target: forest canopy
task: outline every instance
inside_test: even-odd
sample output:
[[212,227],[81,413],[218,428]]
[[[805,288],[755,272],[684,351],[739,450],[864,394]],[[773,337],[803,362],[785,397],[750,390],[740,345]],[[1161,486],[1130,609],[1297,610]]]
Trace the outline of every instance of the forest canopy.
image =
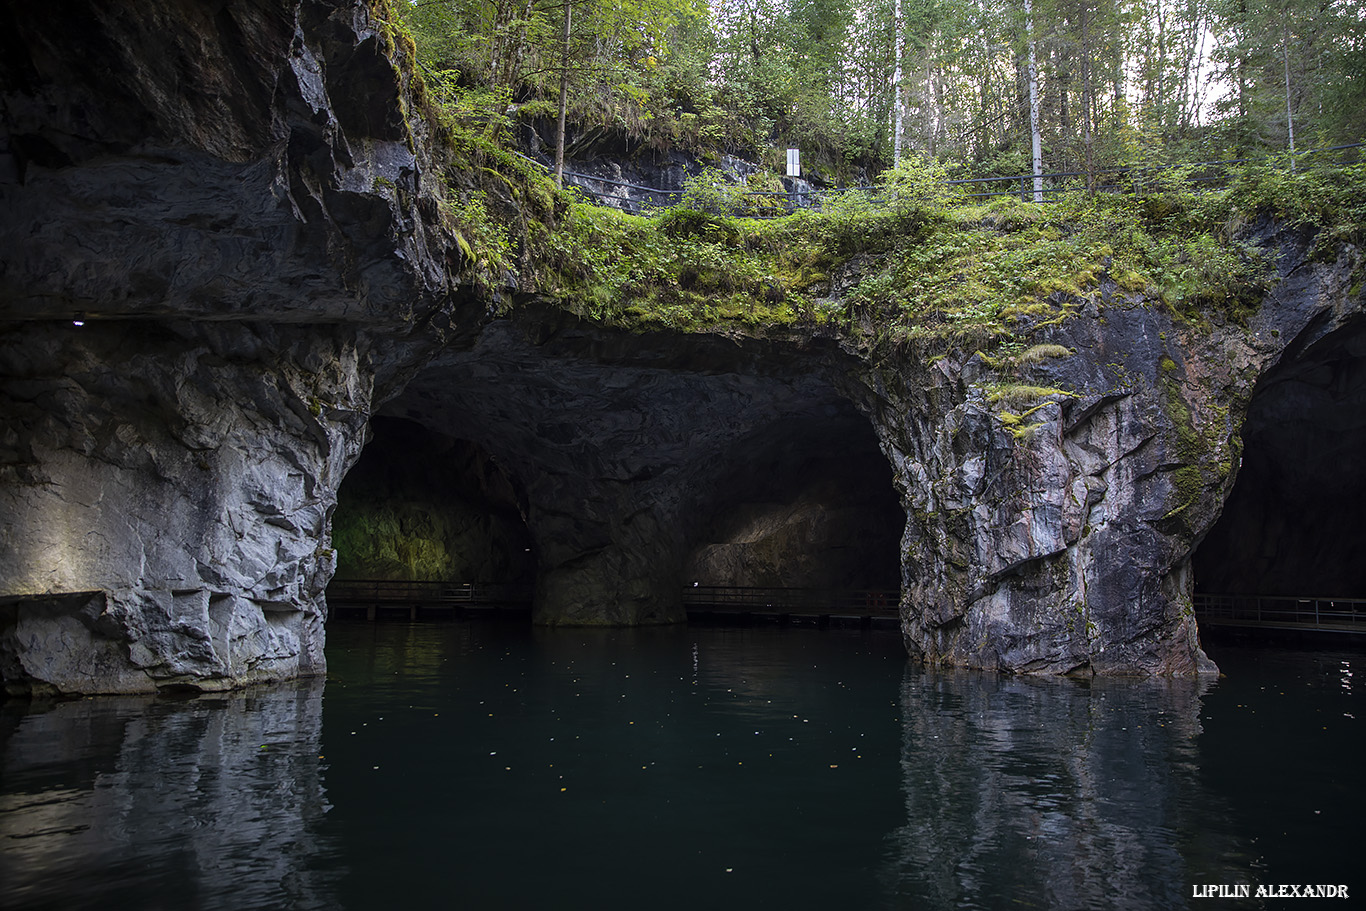
[[[1313,260],[1337,257],[1343,245],[1366,244],[1366,169],[1357,146],[1332,155],[1284,155],[1299,150],[1354,144],[1363,134],[1362,11],[1331,0],[1301,24],[1254,0],[1109,0],[1069,6],[1062,0],[1018,0],[1021,7],[949,0],[731,0],[714,8],[673,0],[392,0],[382,9],[425,82],[424,111],[447,145],[442,219],[459,248],[463,269],[498,307],[512,307],[512,287],[587,318],[635,330],[762,332],[784,327],[826,328],[870,352],[950,344],[1008,359],[1030,350],[1032,332],[1119,297],[1169,308],[1183,326],[1244,319],[1276,281],[1272,255],[1258,245],[1268,221],[1307,232]],[[518,149],[541,151],[527,136],[568,119],[588,150],[596,137],[609,137],[614,156],[652,148],[689,151],[704,164],[727,151],[768,168],[735,182],[717,166],[688,175],[676,204],[636,214],[594,204],[577,187],[560,187]],[[799,146],[816,205],[791,206],[770,191],[790,146]],[[1071,171],[1045,191],[1018,175]],[[1239,3],[1235,26],[1224,3]]]
[[635,146],[682,149],[700,154],[732,152],[781,171],[785,148],[801,148],[808,174],[830,183],[868,178],[913,152],[978,176],[1031,173],[1035,136],[1044,171],[1089,171],[1138,163],[1192,161],[1358,142],[1366,135],[1366,5],[1355,0],[712,0],[395,0],[394,6],[415,38],[423,73],[458,118],[498,139],[521,122],[554,122],[562,109],[572,128],[610,130]]

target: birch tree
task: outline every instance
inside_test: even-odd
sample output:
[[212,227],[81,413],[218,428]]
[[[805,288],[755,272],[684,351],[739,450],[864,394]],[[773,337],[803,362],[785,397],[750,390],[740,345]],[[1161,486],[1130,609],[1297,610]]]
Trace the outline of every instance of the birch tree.
[[1025,32],[1027,48],[1027,73],[1029,108],[1029,125],[1031,145],[1031,158],[1033,181],[1033,200],[1037,203],[1043,201],[1042,154],[1042,141],[1040,121],[1038,74],[1036,63],[1036,51],[1034,38],[1033,9],[1032,0],[1024,0],[1025,20]]

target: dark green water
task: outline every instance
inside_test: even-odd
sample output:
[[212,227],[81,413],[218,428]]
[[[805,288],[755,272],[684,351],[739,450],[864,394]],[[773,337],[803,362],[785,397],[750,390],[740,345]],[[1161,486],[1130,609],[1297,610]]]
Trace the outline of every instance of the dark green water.
[[623,631],[536,631],[483,624],[357,624],[329,630],[329,680],[197,699],[104,698],[37,706],[6,703],[0,715],[0,908],[899,909],[1301,907],[1303,902],[1192,898],[1199,885],[1347,884],[1354,900],[1366,881],[1357,874],[1363,810],[1360,652],[1213,648],[1226,676],[1217,682],[1021,680],[974,673],[925,672],[907,665],[896,634],[808,630],[701,628]]

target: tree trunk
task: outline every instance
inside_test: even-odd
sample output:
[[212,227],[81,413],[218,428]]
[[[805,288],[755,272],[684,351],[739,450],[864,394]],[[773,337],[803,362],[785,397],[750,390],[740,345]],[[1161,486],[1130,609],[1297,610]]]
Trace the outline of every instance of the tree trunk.
[[1290,74],[1288,60],[1288,44],[1289,40],[1288,27],[1288,18],[1284,18],[1283,23],[1283,58],[1286,108],[1291,171],[1294,173],[1296,167],[1295,158],[1295,142],[1292,103]]
[[[1059,49],[1057,56],[1057,72],[1056,77],[1058,101],[1059,142],[1054,154],[1054,170],[1065,172],[1072,170],[1071,152],[1075,148],[1070,97],[1072,78],[1071,62],[1065,49]],[[1057,160],[1060,153],[1062,160]]]
[[936,153],[937,111],[935,104],[935,88],[929,53],[926,53],[926,66],[922,94],[924,109],[924,127],[925,131],[924,148],[932,158]]
[[1037,204],[1043,201],[1042,161],[1039,100],[1035,45],[1033,34],[1032,0],[1024,0],[1026,15],[1027,60],[1027,75],[1029,98],[1029,112],[1031,139],[1033,185],[1033,199]]
[[1238,8],[1239,19],[1238,32],[1237,62],[1238,96],[1238,112],[1241,128],[1246,129],[1245,122],[1247,114],[1247,98],[1248,90],[1247,67],[1248,52],[1247,47],[1247,14],[1246,0],[1240,0]]
[[1086,174],[1086,184],[1088,193],[1095,193],[1095,175],[1093,123],[1096,101],[1092,76],[1092,53],[1087,5],[1083,3],[1081,7],[1081,70],[1082,88],[1081,99],[1082,109],[1081,113],[1084,163]]
[[[520,11],[521,20],[514,26],[513,21],[518,14],[517,0],[500,0],[495,12],[494,33],[490,51],[490,84],[495,105],[505,105],[515,93],[520,74],[525,42],[525,23],[532,14],[534,0],[526,0]],[[504,122],[505,110],[491,110],[486,130],[490,137],[495,136]]]
[[564,0],[564,8],[562,40],[561,74],[559,92],[554,176],[557,187],[563,187],[563,177],[566,129],[568,84],[570,60],[570,47],[572,16],[572,7],[571,0]]
[[893,130],[893,167],[901,161],[903,128],[902,79],[902,17],[901,0],[896,0],[894,14],[893,41],[894,70],[892,84]]

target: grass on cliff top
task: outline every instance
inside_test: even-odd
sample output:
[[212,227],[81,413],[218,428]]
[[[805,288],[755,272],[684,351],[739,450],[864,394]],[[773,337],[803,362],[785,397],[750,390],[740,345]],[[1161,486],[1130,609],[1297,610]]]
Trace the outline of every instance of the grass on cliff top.
[[1066,316],[1107,289],[1110,304],[1155,300],[1189,322],[1240,318],[1264,295],[1275,273],[1265,254],[1247,241],[1249,224],[1262,212],[1316,229],[1320,254],[1332,257],[1341,241],[1360,242],[1366,220],[1366,167],[1360,165],[1336,171],[1292,174],[1263,166],[1237,173],[1225,189],[1195,189],[1180,169],[1163,173],[1141,194],[1062,195],[1042,205],[1004,197],[973,204],[934,183],[932,168],[903,167],[877,193],[850,193],[814,211],[764,221],[676,208],[645,219],[582,203],[573,203],[548,237],[538,272],[538,289],[580,315],[633,328],[660,327],[690,330],[829,324],[871,346],[917,341],[988,345]]
[[1194,189],[1179,170],[1166,173],[1142,194],[1065,194],[1041,205],[1005,197],[977,203],[957,197],[918,173],[896,174],[878,191],[848,193],[816,210],[773,219],[744,218],[680,207],[642,218],[591,204],[553,186],[523,162],[481,152],[477,171],[488,189],[461,188],[447,212],[468,261],[488,283],[498,275],[516,276],[521,286],[583,317],[627,328],[754,333],[773,327],[829,327],[872,349],[926,341],[935,347],[990,347],[1024,341],[1032,329],[1068,317],[1091,299],[1109,306],[1156,301],[1190,323],[1243,318],[1274,280],[1272,262],[1249,241],[1251,224],[1262,212],[1315,229],[1319,256],[1333,257],[1341,242],[1362,242],[1366,215],[1366,166],[1294,175],[1268,168],[1247,169],[1220,190]]
[[547,174],[450,116],[441,130],[449,153],[443,219],[456,241],[465,271],[487,292],[516,285],[583,317],[627,328],[756,333],[770,327],[829,327],[872,349],[926,341],[936,347],[983,347],[1022,342],[1032,329],[1065,318],[1090,300],[1158,302],[1189,322],[1240,318],[1265,294],[1275,272],[1270,261],[1250,241],[1249,226],[1263,213],[1317,231],[1316,255],[1334,257],[1340,243],[1366,241],[1366,165],[1294,174],[1271,165],[1244,168],[1220,189],[1197,188],[1181,168],[1158,173],[1142,192],[1121,194],[1061,193],[1041,205],[1009,197],[974,202],[946,187],[933,163],[909,162],[889,173],[875,192],[853,191],[785,217],[758,219],[719,214],[714,189],[692,183],[681,206],[643,218],[586,202],[577,191],[556,189]]
[[1188,321],[1237,318],[1263,296],[1275,273],[1263,252],[1249,244],[1247,227],[1264,212],[1316,231],[1316,256],[1333,257],[1342,242],[1366,242],[1366,165],[1291,172],[1282,165],[1250,166],[1235,172],[1223,188],[1196,187],[1181,167],[1150,174],[1142,192],[1122,194],[1061,194],[1040,205],[1008,197],[974,202],[944,184],[944,171],[931,160],[911,160],[886,173],[878,189],[824,200],[822,209],[762,220],[726,215],[727,192],[704,178],[690,182],[682,206],[643,218],[592,205],[507,148],[448,93],[412,71],[414,44],[393,16],[380,15],[397,58],[408,61],[416,102],[446,153],[445,198],[440,215],[459,250],[462,270],[488,295],[517,286],[587,318],[633,329],[758,332],[768,327],[829,327],[871,348],[927,341],[937,347],[992,347],[999,341],[1020,344],[1033,328],[1064,318],[1107,288],[1110,298],[1160,302]]

